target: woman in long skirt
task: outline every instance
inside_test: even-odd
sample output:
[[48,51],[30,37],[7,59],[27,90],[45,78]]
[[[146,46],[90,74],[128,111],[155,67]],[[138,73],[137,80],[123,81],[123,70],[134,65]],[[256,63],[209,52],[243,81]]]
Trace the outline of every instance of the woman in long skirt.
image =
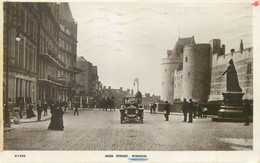
[[56,104],[55,106],[53,102],[50,106],[51,114],[51,121],[49,125],[48,129],[53,130],[54,130],[56,125],[55,119],[56,109],[57,111],[56,107],[57,108]]
[[63,121],[63,115],[64,113],[62,109],[61,105],[60,105],[57,110],[56,113],[55,119],[56,117],[57,119],[57,124],[55,129],[58,130],[64,130]]

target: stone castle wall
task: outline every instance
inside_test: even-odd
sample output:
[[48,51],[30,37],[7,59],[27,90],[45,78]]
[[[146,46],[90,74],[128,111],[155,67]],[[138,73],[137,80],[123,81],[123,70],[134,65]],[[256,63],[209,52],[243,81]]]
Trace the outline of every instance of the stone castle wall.
[[182,99],[185,98],[189,99],[190,98],[196,101],[200,101],[203,102],[207,101],[210,89],[210,60],[211,48],[210,44],[196,44],[194,45],[188,45],[184,47],[183,66],[182,77],[183,75],[182,90]]
[[183,82],[182,77],[182,70],[178,71],[175,72],[174,83],[174,99],[177,100],[183,100],[182,97],[182,80]]
[[253,98],[253,48],[248,48],[244,50],[243,51],[242,55],[240,51],[232,53],[234,55],[228,54],[223,55],[213,54],[212,59],[212,72],[211,81],[210,96],[209,101],[222,101],[223,99],[222,92],[226,92],[226,76],[221,77],[223,78],[217,79],[223,74],[221,73],[225,72],[229,64],[229,59],[233,59],[235,67],[237,72],[239,83],[243,93],[245,93],[243,97],[243,99],[247,99],[252,100]]
[[161,63],[162,71],[162,77],[161,90],[162,100],[166,101],[173,102],[174,98],[174,73],[177,68],[179,68],[179,67],[181,63],[180,62],[176,62],[175,63],[174,58],[169,57],[171,58],[166,58],[162,59],[162,65]]

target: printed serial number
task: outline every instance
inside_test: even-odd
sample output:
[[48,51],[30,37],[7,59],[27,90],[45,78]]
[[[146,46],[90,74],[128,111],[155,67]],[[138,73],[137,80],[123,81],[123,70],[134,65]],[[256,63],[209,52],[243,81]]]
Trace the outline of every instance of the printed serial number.
[[18,157],[26,157],[26,155],[24,154],[16,154],[13,156]]

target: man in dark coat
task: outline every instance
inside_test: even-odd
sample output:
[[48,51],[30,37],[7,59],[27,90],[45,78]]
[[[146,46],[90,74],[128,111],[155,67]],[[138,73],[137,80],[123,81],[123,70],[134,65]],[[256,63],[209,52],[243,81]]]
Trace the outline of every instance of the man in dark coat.
[[153,104],[153,113],[156,114],[156,110],[157,106],[155,102]]
[[150,107],[150,114],[152,114],[153,108],[153,104],[151,102]]
[[193,116],[192,116],[194,108],[193,109],[194,105],[192,99],[189,99],[188,108],[189,115],[189,119],[188,123],[192,123],[193,119]]
[[245,124],[244,125],[248,126],[249,124],[249,118],[251,114],[251,106],[249,100],[246,99],[245,102],[243,113],[245,117]]
[[24,104],[23,100],[22,102],[21,100],[19,103],[20,112],[19,112],[21,120],[23,118]]
[[68,106],[66,99],[63,103],[64,109],[65,114],[67,109],[67,104]]
[[37,113],[38,121],[41,121],[42,105],[41,100],[39,100],[37,106]]
[[44,101],[43,108],[44,112],[44,116],[48,116],[47,115],[48,104],[47,101]]
[[196,118],[198,108],[197,107],[197,102],[195,103],[193,103],[193,118]]
[[186,122],[187,120],[187,114],[188,108],[188,104],[185,97],[182,105],[182,110],[184,117],[184,121],[182,122]]
[[76,112],[78,116],[79,114],[78,110],[79,106],[79,104],[76,100],[74,104],[75,109],[74,112],[74,117],[76,114]]
[[166,119],[166,121],[169,121],[170,107],[169,109],[170,105],[168,104],[168,100],[167,102],[166,100],[164,109],[166,112],[164,115]]

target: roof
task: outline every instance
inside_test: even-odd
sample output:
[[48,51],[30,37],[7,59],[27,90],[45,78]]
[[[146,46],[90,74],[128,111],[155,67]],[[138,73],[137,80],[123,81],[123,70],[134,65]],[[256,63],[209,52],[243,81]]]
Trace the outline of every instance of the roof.
[[181,46],[181,48],[184,48],[184,46],[192,44],[195,44],[195,40],[193,35],[192,37],[182,38],[179,37],[179,38],[174,47],[172,51],[172,55],[169,56],[171,57],[176,56],[178,52],[178,47]]
[[59,15],[60,19],[66,20],[66,21],[70,22],[74,22],[74,21],[70,8],[69,4],[66,2],[61,2],[59,8]]
[[193,35],[192,37],[184,38],[179,38],[176,44],[185,46],[186,45],[192,44],[195,43]]

